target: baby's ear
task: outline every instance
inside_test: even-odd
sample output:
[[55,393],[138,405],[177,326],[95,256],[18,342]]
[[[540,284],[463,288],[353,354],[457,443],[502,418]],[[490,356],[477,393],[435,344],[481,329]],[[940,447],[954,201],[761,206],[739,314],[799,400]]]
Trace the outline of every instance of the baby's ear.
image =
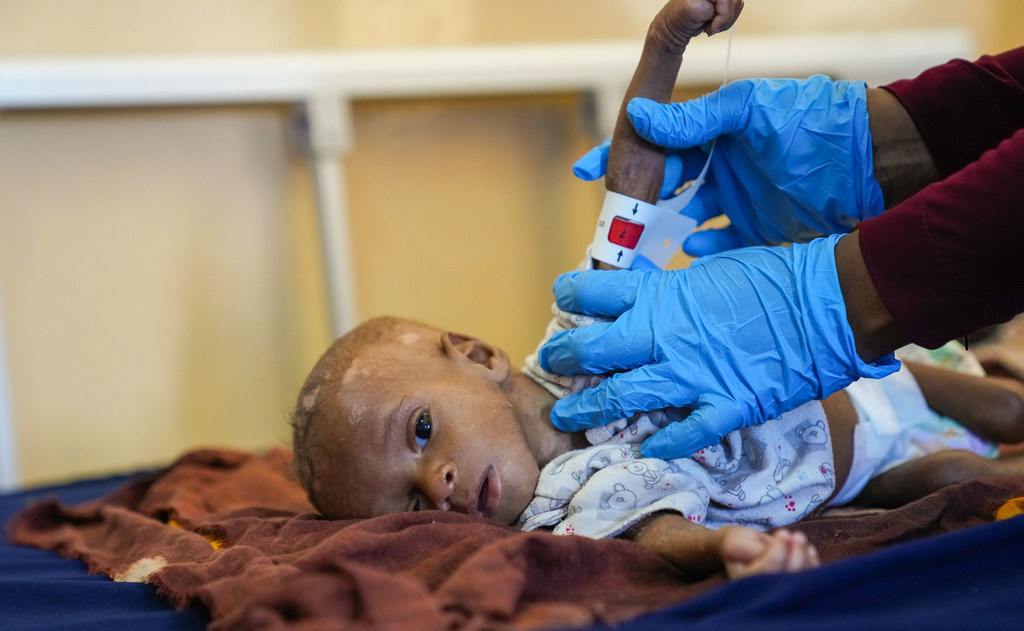
[[486,369],[488,377],[497,383],[502,383],[507,380],[511,370],[511,365],[507,355],[504,351],[480,339],[458,333],[448,332],[441,335],[442,346],[446,355],[457,362],[465,362],[470,365]]

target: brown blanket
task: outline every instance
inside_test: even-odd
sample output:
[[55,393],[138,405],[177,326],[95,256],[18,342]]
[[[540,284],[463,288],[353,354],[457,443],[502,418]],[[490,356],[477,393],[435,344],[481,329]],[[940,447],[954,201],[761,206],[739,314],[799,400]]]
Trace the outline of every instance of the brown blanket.
[[[290,472],[290,452],[280,449],[257,455],[223,449],[191,452],[163,471],[135,479],[102,499],[71,508],[50,500],[30,507],[8,523],[8,536],[15,542],[54,550],[66,557],[84,560],[90,570],[120,580],[149,581],[176,607],[203,604],[212,612],[211,629],[493,629],[548,628],[623,620],[693,597],[725,581],[721,575],[697,580],[685,576],[639,546],[627,542],[520,532],[510,527],[454,513],[428,512],[399,514],[363,521],[326,521],[315,514]],[[835,514],[811,519],[798,525],[818,547],[825,562],[876,550],[892,544],[989,522],[997,508],[1010,498],[1024,495],[1024,478],[975,481],[939,492],[898,510],[876,513]]]

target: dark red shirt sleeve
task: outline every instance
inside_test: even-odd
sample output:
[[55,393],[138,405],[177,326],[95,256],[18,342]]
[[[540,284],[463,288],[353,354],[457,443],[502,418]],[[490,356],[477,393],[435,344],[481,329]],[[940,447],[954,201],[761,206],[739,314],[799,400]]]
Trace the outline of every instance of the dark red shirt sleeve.
[[982,153],[995,147],[1018,129],[1024,128],[1024,46],[995,56],[985,56],[973,63],[962,60],[954,60],[926,71],[914,79],[898,81],[883,87],[896,96],[910,114],[939,170],[940,177],[946,177],[978,159]]
[[859,239],[865,262],[881,298],[908,340],[932,348],[984,326],[1003,322],[1024,311],[1024,129],[968,166],[876,218],[861,223]]
[[861,223],[859,239],[865,262],[880,296],[908,340],[931,348],[987,325],[1003,322],[1024,311],[1024,47],[972,63],[959,60],[927,71],[917,78],[886,86],[904,104],[918,128],[944,179],[877,217]]
[[970,62],[959,58],[914,78],[886,86],[903,104],[921,134],[943,178],[906,201],[860,224],[860,246],[869,274],[903,334],[909,341],[933,347],[987,325],[1005,322],[1024,310],[1024,47]]

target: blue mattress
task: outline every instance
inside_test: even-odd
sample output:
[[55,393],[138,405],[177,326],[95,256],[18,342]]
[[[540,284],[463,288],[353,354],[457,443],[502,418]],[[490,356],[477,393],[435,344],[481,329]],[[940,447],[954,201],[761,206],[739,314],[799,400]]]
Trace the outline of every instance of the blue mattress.
[[[52,552],[9,544],[5,537],[0,552],[0,628],[5,631],[24,630],[87,630],[140,629],[157,631],[205,629],[209,618],[204,609],[174,610],[157,595],[154,588],[146,584],[115,582],[105,576],[89,575],[81,562],[62,558]],[[63,502],[72,504],[99,497],[122,482],[127,475],[82,481],[29,491],[0,495],[0,522],[5,524],[12,515],[33,500],[56,495]]]
[[[726,585],[682,604],[614,627],[620,630],[685,629],[689,631],[734,629],[780,630],[863,629],[1024,629],[1024,516],[1007,520],[897,546],[876,553],[832,563],[813,571],[791,575],[758,576]],[[105,577],[89,575],[79,561],[63,559],[50,552],[4,543],[0,552],[0,628],[5,630],[88,629],[204,629],[209,618],[201,609],[172,610],[148,584],[116,583]],[[77,482],[0,496],[0,521],[4,522],[30,500],[54,495],[70,504],[100,496],[124,480],[123,476]]]
[[668,610],[640,618],[621,628],[636,631],[655,629],[684,629],[691,631],[738,629],[764,631],[876,630],[1024,629],[1024,516],[900,545],[869,555],[838,561],[806,573],[755,577],[731,583]]

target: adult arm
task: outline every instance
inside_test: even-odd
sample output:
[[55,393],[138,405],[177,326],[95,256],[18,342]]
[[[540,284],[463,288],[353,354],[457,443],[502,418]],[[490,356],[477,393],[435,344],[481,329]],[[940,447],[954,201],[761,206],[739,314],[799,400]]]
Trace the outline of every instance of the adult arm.
[[916,78],[903,80],[886,85],[884,89],[898,99],[912,120],[937,167],[940,180],[962,169],[1024,126],[1024,46],[996,55],[982,57],[974,62],[958,59],[925,71]]
[[[971,63],[959,59],[925,72],[916,79],[897,82],[886,87],[911,118],[942,179],[893,206],[888,212],[863,222],[858,231],[842,239],[858,241],[837,246],[837,265],[845,294],[849,317],[860,356],[868,362],[907,341],[933,347],[984,326],[1003,322],[1024,310],[1024,257],[1020,256],[1024,233],[1024,87],[1024,47]],[[872,280],[867,286],[863,281],[865,274]]]

